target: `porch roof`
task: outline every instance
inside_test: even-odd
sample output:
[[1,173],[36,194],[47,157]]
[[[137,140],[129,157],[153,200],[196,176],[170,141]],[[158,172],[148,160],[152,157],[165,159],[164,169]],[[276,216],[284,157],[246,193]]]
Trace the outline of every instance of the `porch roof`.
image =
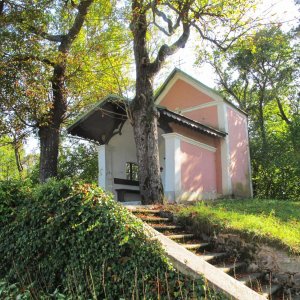
[[169,110],[165,108],[157,106],[159,107],[157,107],[160,113],[161,117],[166,118],[172,119],[175,122],[181,125],[186,126],[192,129],[214,137],[224,137],[228,134],[227,133],[204,124],[198,122],[188,118],[182,115]]
[[[67,129],[68,133],[90,140],[96,141],[101,144],[106,144],[115,134],[121,134],[122,127],[127,119],[125,105],[128,100],[115,95],[109,95],[89,110],[79,118],[71,125]],[[164,107],[156,106],[160,114],[159,121],[159,126],[164,130],[170,131],[169,124],[172,122],[191,129],[200,133],[217,138],[225,137],[227,133],[190,119],[182,115],[169,110]]]

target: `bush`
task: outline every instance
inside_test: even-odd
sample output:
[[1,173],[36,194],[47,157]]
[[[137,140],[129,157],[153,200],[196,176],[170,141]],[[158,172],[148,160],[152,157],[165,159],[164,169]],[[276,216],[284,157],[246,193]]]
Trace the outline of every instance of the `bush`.
[[0,226],[1,230],[3,226],[10,223],[16,216],[17,211],[19,207],[23,205],[24,201],[30,197],[31,191],[31,186],[32,188],[31,182],[27,180],[27,181],[10,180],[8,181],[0,181]]
[[[16,196],[25,198],[15,202],[13,217],[10,211],[5,209],[1,219],[0,237],[1,243],[0,254],[0,277],[4,278],[11,283],[17,282],[22,286],[30,287],[31,294],[38,295],[45,293],[51,294],[55,292],[64,293],[68,299],[80,298],[85,299],[91,298],[96,299],[136,299],[142,296],[146,299],[157,299],[159,293],[162,298],[181,299],[189,299],[196,295],[198,299],[203,294],[205,288],[202,281],[195,282],[176,273],[165,257],[159,245],[155,242],[148,239],[139,220],[100,189],[90,185],[77,184],[73,185],[70,180],[56,181],[52,180],[47,183],[36,188],[26,189]],[[5,192],[1,191],[2,195],[1,202]]]

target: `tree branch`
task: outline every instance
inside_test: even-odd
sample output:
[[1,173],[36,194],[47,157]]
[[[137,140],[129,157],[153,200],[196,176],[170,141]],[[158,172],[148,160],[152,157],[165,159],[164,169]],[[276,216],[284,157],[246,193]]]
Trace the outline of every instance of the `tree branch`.
[[170,46],[169,46],[165,44],[161,46],[159,50],[156,58],[153,62],[149,64],[149,70],[151,74],[153,74],[157,73],[160,69],[163,63],[166,59],[169,56],[173,54],[179,50],[180,48],[184,48],[189,37],[190,33],[190,26],[188,23],[184,22],[182,26],[183,26],[183,31],[181,35],[176,42],[175,42]]
[[276,98],[277,106],[278,106],[281,118],[286,122],[286,124],[290,125],[292,123],[287,116],[284,110],[281,102],[279,98],[280,97],[274,97]]
[[45,63],[46,64],[53,66],[55,66],[55,63],[46,58],[41,58],[37,56],[29,55],[27,56],[19,57],[15,57],[11,60],[15,61],[20,62],[24,61],[33,60]]
[[48,40],[48,41],[55,42],[62,42],[64,37],[66,36],[64,35],[52,35],[45,32],[40,32],[39,35],[44,38]]
[[13,110],[17,117],[21,122],[22,123],[27,126],[32,128],[36,128],[37,127],[36,124],[30,124],[24,120],[18,112],[14,109]]
[[49,41],[61,43],[59,47],[61,52],[66,52],[69,50],[70,46],[75,38],[76,38],[81,29],[88,11],[88,9],[93,2],[95,0],[83,0],[78,4],[77,8],[78,12],[76,16],[73,24],[69,30],[67,34],[63,34],[53,35],[46,32],[40,30],[34,27],[30,28],[32,32],[40,36]]
[[[175,25],[173,25],[173,23],[171,19],[166,16],[166,14],[158,9],[156,4],[153,4],[152,6],[153,18],[155,27],[156,26],[165,34],[168,36],[171,36],[178,27],[179,27],[181,19],[180,14],[176,21]],[[156,22],[155,17],[156,15],[162,18],[165,23],[167,23],[168,29],[168,31],[161,26]]]
[[82,0],[79,4],[77,10],[78,8],[78,12],[72,26],[69,30],[67,34],[63,37],[61,43],[59,47],[59,50],[65,53],[66,52],[68,51],[72,43],[77,36],[81,29],[85,20],[85,18],[88,12],[88,10],[90,6],[93,2],[93,0]]
[[43,31],[38,28],[31,26],[29,28],[32,32],[33,33],[40,36],[45,39],[52,42],[62,42],[64,35],[52,35],[48,33]]
[[0,3],[0,16],[3,15],[4,9],[5,0],[1,0]]

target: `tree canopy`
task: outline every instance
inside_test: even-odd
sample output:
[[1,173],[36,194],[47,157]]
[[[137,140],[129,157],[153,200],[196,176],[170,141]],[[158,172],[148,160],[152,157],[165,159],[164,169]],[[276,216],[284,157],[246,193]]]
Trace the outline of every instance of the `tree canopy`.
[[218,76],[219,87],[227,98],[236,103],[249,114],[249,124],[251,143],[252,163],[254,172],[253,177],[257,195],[270,198],[295,198],[299,192],[298,184],[300,171],[299,116],[300,101],[299,96],[299,43],[293,34],[283,32],[278,26],[268,26],[242,38],[227,52],[216,50],[207,55],[206,59],[212,65]]
[[0,79],[2,83],[0,90],[1,113],[4,122],[12,119],[24,128],[31,128],[39,135],[41,147],[40,176],[42,181],[49,177],[57,175],[57,160],[60,128],[69,118],[80,112],[83,107],[100,99],[107,93],[122,93],[128,83],[125,76],[127,68],[128,56],[126,32],[121,21],[114,14],[113,6],[117,4],[110,1],[94,1],[90,0],[74,1],[45,1],[2,1],[1,12],[1,22],[0,36],[2,41],[0,51],[1,60],[0,67]]

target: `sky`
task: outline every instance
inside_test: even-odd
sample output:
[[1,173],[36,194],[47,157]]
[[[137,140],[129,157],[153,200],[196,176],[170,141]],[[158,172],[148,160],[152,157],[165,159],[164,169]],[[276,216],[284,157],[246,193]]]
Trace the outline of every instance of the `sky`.
[[[178,52],[173,56],[169,60],[164,68],[157,77],[155,84],[157,87],[162,83],[167,76],[175,67],[179,68],[198,80],[212,88],[215,87],[215,80],[216,78],[211,67],[207,65],[203,65],[201,68],[194,66],[196,56],[193,50],[195,46],[190,42],[188,42],[185,48]],[[261,6],[257,11],[263,12],[265,15],[268,11],[270,15],[269,21],[272,22],[280,21],[282,24],[282,29],[287,31],[292,27],[298,25],[300,18],[300,5],[297,7],[294,0],[264,0]],[[300,0],[296,0],[299,2],[300,4]]]
[[[155,88],[161,85],[168,75],[175,67],[179,68],[203,83],[210,87],[215,87],[215,80],[216,78],[211,67],[207,65],[204,65],[200,67],[195,66],[194,64],[196,57],[194,50],[195,44],[192,42],[188,42],[185,48],[179,51],[170,58],[168,60],[165,66],[156,77],[154,84]],[[266,15],[268,11],[271,16],[267,19],[271,22],[281,21],[283,30],[288,30],[299,22],[300,18],[300,11],[299,13],[300,6],[297,7],[294,0],[264,0],[260,8],[259,6],[258,12]],[[38,152],[38,140],[33,137],[29,138],[25,147],[25,153]],[[297,0],[300,4],[300,0]]]

